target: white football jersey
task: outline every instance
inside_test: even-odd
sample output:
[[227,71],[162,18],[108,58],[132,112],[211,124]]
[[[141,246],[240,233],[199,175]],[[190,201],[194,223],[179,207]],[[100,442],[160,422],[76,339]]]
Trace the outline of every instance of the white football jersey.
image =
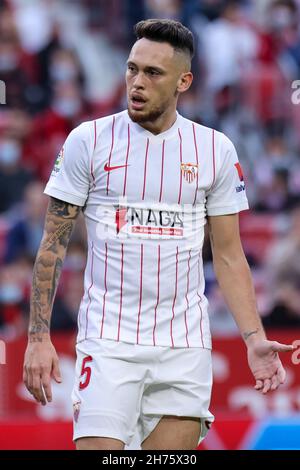
[[66,202],[83,207],[88,236],[88,258],[85,272],[84,291],[78,317],[78,342],[87,338],[102,338],[144,345],[212,348],[208,315],[208,301],[204,294],[204,282],[202,252],[206,216],[232,214],[248,208],[242,172],[233,144],[224,134],[190,121],[178,114],[175,123],[167,131],[154,135],[130,119],[127,110],[114,115],[83,123],[71,132],[56,160],[53,171],[45,190],[46,194]]

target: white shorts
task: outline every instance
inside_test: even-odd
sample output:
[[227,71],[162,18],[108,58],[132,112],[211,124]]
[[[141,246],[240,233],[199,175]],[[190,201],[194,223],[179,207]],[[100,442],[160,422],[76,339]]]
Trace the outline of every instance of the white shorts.
[[74,415],[74,440],[83,437],[108,437],[120,440],[128,446],[138,434],[141,443],[147,438],[164,415],[195,417],[201,418],[201,436],[199,442],[204,438],[214,418],[208,409],[211,395],[212,379],[212,371],[211,350],[199,348],[175,348],[139,345],[100,339],[89,339],[77,344],[76,376],[72,396]]

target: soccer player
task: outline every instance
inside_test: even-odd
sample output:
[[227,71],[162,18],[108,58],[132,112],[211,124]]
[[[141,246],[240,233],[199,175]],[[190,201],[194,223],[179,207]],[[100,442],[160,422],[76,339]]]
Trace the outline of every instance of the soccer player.
[[58,156],[45,192],[50,198],[43,237],[34,268],[28,344],[24,362],[24,382],[36,400],[43,405],[52,400],[50,380],[61,381],[57,355],[50,339],[50,318],[52,305],[69,239],[78,214],[83,210],[88,234],[88,257],[84,280],[85,291],[79,310],[76,373],[72,399],[74,410],[74,439],[78,449],[124,449],[138,429],[143,449],[194,449],[206,433],[213,418],[209,410],[212,381],[211,348],[207,300],[204,294],[202,251],[205,223],[208,222],[217,279],[247,346],[249,366],[254,376],[256,389],[264,393],[274,390],[285,380],[285,372],[278,356],[279,351],[290,351],[294,347],[267,340],[257,311],[249,268],[241,246],[237,213],[248,208],[242,171],[233,144],[224,134],[185,119],[176,110],[178,97],[192,84],[191,61],[194,50],[192,33],[180,23],[172,20],[145,20],[135,26],[137,39],[128,57],[126,77],[128,110],[83,124],[71,132]]

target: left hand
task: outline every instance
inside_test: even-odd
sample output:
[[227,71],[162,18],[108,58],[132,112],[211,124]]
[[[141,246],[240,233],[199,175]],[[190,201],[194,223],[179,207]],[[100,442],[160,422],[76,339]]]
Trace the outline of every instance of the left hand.
[[278,354],[278,352],[289,352],[293,350],[295,346],[291,345],[280,344],[276,341],[269,341],[265,339],[261,339],[251,343],[248,347],[248,363],[256,381],[255,389],[265,394],[270,391],[276,390],[280,384],[283,384],[285,380],[286,374]]

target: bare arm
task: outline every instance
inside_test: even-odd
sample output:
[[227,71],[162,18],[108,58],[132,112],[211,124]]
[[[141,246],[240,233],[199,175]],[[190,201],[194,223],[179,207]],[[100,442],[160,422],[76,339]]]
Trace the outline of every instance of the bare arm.
[[283,351],[289,351],[293,350],[293,345],[282,345],[274,341],[267,340],[257,309],[253,284],[249,267],[240,241],[238,214],[232,214],[223,216],[211,216],[208,220],[214,267],[217,279],[223,294],[241,333],[248,349],[248,362],[256,381],[256,388],[266,393],[270,389],[274,390],[284,381],[285,373],[277,353]]
[[50,198],[46,216],[43,236],[34,266],[30,307],[30,316],[28,336],[28,345],[25,353],[23,378],[27,388],[34,396],[37,401],[46,404],[42,388],[44,388],[47,400],[52,401],[50,381],[51,374],[59,383],[60,379],[57,356],[50,339],[50,323],[52,307],[66,251],[76,219],[80,211],[80,207],[52,198]]
[[257,311],[255,296],[250,269],[242,247],[239,232],[239,227],[238,214],[230,215],[209,217],[208,223],[213,259],[214,268],[217,279],[228,306],[233,315],[245,342],[252,336],[258,336],[265,339],[265,335],[259,315]]

